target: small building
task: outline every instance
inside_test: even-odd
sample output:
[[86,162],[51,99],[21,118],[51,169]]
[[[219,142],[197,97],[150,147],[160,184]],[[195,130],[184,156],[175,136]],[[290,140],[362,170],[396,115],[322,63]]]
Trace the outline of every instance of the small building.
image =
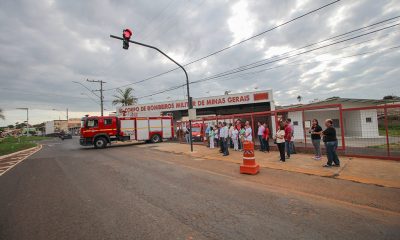
[[79,118],[69,118],[68,121],[68,130],[71,134],[75,135],[79,135],[81,124],[81,119]]
[[[387,103],[387,100],[362,99],[358,99],[334,97],[325,100],[313,102],[309,104],[300,104],[276,108],[281,110],[290,109],[284,118],[291,118],[294,129],[294,139],[304,139],[305,134],[307,134],[307,130],[310,126],[313,119],[317,119],[321,126],[323,125],[326,119],[332,119],[334,127],[335,127],[339,136],[341,135],[343,126],[346,137],[369,138],[375,138],[380,137],[379,130],[379,116],[380,114],[378,109],[362,109],[364,108],[374,106],[378,106]],[[343,124],[341,123],[340,118],[341,111],[342,113]],[[295,108],[300,108],[303,110],[296,111]],[[334,105],[341,105],[342,112],[340,108]],[[351,111],[347,110],[351,108],[353,109]]]
[[67,132],[68,130],[68,121],[66,120],[53,120],[51,121],[47,121],[45,124],[45,135],[55,135],[61,132],[62,131]]

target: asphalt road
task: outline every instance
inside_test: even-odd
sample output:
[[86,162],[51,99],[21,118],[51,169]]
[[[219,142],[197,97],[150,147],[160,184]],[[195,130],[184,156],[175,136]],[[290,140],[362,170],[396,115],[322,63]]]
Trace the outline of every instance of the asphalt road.
[[[99,150],[80,148],[76,139],[63,141],[57,140],[45,142],[43,149],[27,159],[0,177],[0,239],[205,239],[400,239],[400,215],[396,204],[389,206],[390,202],[399,200],[399,190],[364,185],[333,179],[326,179],[299,174],[273,170],[263,170],[267,174],[256,176],[247,176],[238,174],[238,165],[194,159],[184,156],[159,152],[148,147],[132,146],[116,147]],[[351,195],[340,198],[328,197],[329,189],[321,189],[320,180],[334,192],[358,195],[366,193],[386,196],[387,210],[384,203],[378,208],[351,202]],[[282,183],[294,181],[302,189],[313,189],[311,193],[287,187]],[[268,184],[263,183],[263,176],[270,178]],[[315,181],[316,188],[310,181]],[[358,193],[353,189],[361,189]],[[379,206],[379,199],[375,200]]]

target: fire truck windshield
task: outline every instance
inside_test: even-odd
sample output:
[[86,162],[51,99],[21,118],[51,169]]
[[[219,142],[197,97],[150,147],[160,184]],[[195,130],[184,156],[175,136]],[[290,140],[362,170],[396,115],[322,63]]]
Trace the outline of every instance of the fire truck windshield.
[[85,128],[85,126],[86,118],[82,118],[81,121],[81,128]]

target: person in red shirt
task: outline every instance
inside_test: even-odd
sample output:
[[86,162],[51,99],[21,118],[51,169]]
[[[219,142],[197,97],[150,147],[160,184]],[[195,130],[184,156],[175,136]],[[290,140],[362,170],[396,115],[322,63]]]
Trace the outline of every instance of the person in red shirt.
[[290,119],[287,119],[285,123],[285,130],[284,128],[285,134],[284,138],[285,140],[285,146],[287,154],[287,157],[285,158],[289,159],[290,157],[290,143],[293,135],[293,131],[291,126],[290,125]]
[[269,154],[270,149],[269,144],[269,137],[270,133],[267,123],[262,124],[264,125],[264,129],[265,129],[263,134],[264,148],[264,153],[266,150]]

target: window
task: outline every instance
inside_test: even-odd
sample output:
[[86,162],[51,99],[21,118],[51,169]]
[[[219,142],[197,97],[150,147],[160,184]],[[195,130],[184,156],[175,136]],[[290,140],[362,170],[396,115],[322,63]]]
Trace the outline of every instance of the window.
[[90,119],[87,121],[87,125],[90,129],[90,127],[97,127],[98,125],[98,120],[96,119]]
[[367,123],[372,123],[372,118],[371,117],[367,117],[366,120]]
[[112,119],[104,119],[104,125],[111,125],[112,123]]
[[332,119],[334,129],[335,128],[340,128],[340,126],[339,119]]
[[298,121],[294,121],[293,124],[294,126],[298,126],[298,124],[299,126]]

